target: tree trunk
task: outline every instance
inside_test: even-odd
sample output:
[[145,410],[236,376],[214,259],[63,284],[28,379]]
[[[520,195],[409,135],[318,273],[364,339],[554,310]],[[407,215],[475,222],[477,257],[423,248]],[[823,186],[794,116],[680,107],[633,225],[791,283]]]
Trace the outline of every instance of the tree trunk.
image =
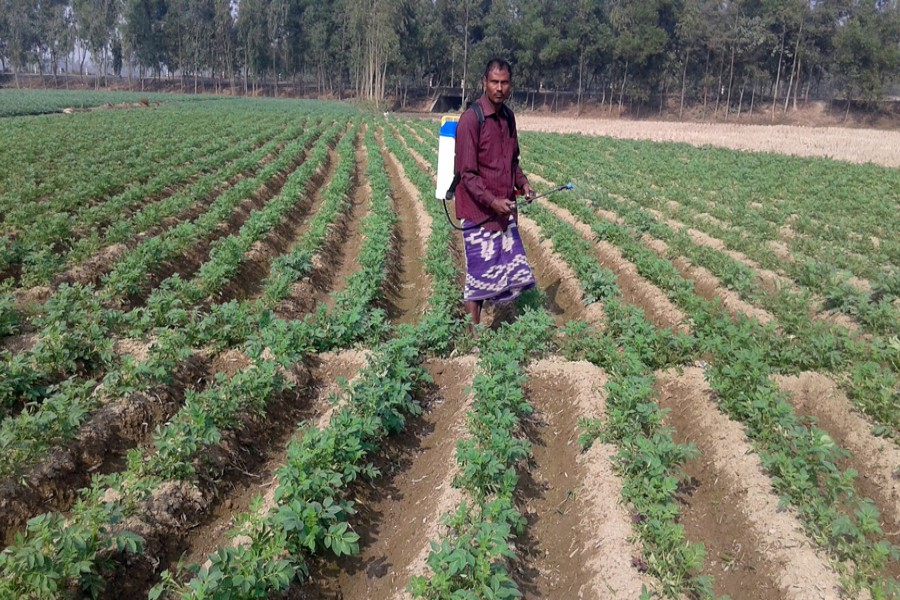
[[793,101],[793,109],[796,113],[798,106],[797,100],[801,84],[801,79],[800,79],[802,63],[802,59],[799,53],[799,46],[798,44],[797,67],[797,72],[794,90]]
[[780,83],[781,68],[782,66],[786,33],[786,25],[783,30],[783,33],[781,41],[781,46],[776,78],[773,93],[773,99],[771,115],[771,121],[774,122],[775,118],[775,113],[777,102],[777,96]]
[[86,55],[87,53],[86,49],[82,47],[81,50],[80,68],[79,66],[80,74],[80,78],[83,85],[84,81],[84,74],[85,76],[84,67],[84,63],[86,59]]
[[580,117],[582,104],[583,82],[583,75],[585,63],[585,50],[583,46],[579,58],[578,88],[577,103],[577,113]]
[[757,82],[754,80],[752,87],[751,97],[751,101],[749,109],[749,117],[752,117],[753,109],[754,108],[755,94],[757,86]]
[[711,59],[711,50],[708,50],[703,81],[704,90],[703,105],[703,114],[704,118],[705,118],[708,101],[708,83],[709,71]]
[[737,112],[737,117],[739,120],[741,115],[742,109],[742,104],[746,86],[746,82],[745,79],[742,83],[741,89],[739,97],[739,104]]
[[730,104],[732,91],[734,71],[734,62],[736,47],[736,42],[732,47],[731,59],[730,64],[730,72],[727,96],[725,110],[725,120],[727,121],[730,109]]
[[668,92],[669,90],[670,80],[667,76],[665,85],[664,85],[660,100],[660,109],[659,113],[662,117],[664,108],[667,102]]
[[630,62],[626,61],[625,66],[622,85],[620,93],[619,101],[618,106],[618,116],[621,117],[624,97],[624,93],[627,81],[628,69],[629,63]]
[[789,81],[787,88],[783,112],[786,114],[793,86],[795,73],[798,67],[799,59],[799,51],[800,43],[802,38],[803,22],[801,17],[800,29],[799,29],[797,42],[795,46],[794,60],[792,66]]
[[685,59],[682,77],[681,95],[680,100],[679,119],[682,119],[683,115],[684,103],[685,99],[686,87],[686,73],[688,69],[689,59],[690,54],[689,49],[685,55]]
[[717,86],[716,93],[716,102],[714,112],[714,119],[718,118],[717,117],[723,87],[722,80],[724,72],[724,53],[720,63],[720,69]]

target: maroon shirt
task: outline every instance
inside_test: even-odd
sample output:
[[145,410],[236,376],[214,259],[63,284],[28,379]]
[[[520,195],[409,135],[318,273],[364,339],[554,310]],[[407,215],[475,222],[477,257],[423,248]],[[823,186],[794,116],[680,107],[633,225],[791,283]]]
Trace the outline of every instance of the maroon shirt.
[[[511,137],[506,117],[495,111],[491,102],[483,94],[477,101],[481,106],[485,119],[484,125],[479,128],[478,120],[473,110],[466,110],[460,118],[456,133],[455,160],[455,172],[460,173],[460,181],[455,191],[456,218],[478,223],[490,218],[482,227],[492,231],[505,230],[509,222],[509,216],[499,214],[489,206],[495,198],[515,199],[515,190],[528,183],[519,165],[519,148],[513,116],[513,131]],[[513,211],[513,219],[517,214]],[[511,116],[512,111],[507,107]]]

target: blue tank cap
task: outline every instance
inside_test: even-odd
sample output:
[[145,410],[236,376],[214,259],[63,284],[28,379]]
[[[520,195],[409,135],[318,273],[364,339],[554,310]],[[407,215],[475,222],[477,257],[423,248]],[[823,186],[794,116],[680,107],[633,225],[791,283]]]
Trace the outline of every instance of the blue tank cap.
[[440,131],[439,135],[443,137],[451,137],[455,138],[458,122],[458,117],[444,117],[441,124]]

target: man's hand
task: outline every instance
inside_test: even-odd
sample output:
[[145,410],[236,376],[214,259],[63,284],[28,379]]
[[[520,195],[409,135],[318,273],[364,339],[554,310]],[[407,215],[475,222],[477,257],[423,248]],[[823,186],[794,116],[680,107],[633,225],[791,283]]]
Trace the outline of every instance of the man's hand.
[[536,192],[528,182],[522,188],[522,192],[527,199],[531,199],[536,196]]
[[516,205],[515,201],[505,198],[495,198],[491,204],[491,208],[496,212],[502,215],[506,215],[510,214],[514,209]]

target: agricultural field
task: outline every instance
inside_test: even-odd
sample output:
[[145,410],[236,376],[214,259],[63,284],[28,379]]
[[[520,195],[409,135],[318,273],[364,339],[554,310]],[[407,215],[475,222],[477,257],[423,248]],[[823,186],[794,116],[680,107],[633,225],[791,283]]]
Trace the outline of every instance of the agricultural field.
[[0,118],[0,345],[0,598],[372,598],[894,598],[900,591],[900,171],[883,166],[572,134],[524,132],[522,164],[538,191],[572,181],[574,188],[522,207],[518,224],[540,287],[511,310],[488,310],[486,329],[472,340],[461,314],[462,245],[434,198],[437,130],[433,122],[364,113],[336,103],[235,99],[171,100],[154,107]]
[[208,96],[113,91],[91,92],[48,89],[38,91],[26,89],[0,89],[0,117],[17,116],[58,113],[65,110],[78,111],[100,106],[121,107],[128,104],[156,105],[161,102],[192,102],[208,100]]

